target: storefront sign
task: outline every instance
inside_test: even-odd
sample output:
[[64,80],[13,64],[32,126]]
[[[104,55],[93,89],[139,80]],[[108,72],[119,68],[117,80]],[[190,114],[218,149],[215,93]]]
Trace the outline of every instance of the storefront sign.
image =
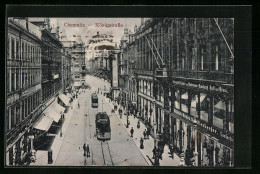
[[203,85],[199,84],[199,88],[208,90],[208,86],[207,85]]
[[198,86],[198,84],[195,84],[188,82],[187,86],[192,87],[193,87],[197,88]]
[[227,90],[222,88],[223,87],[218,87],[211,85],[209,87],[211,91],[223,92],[228,93],[228,91]]

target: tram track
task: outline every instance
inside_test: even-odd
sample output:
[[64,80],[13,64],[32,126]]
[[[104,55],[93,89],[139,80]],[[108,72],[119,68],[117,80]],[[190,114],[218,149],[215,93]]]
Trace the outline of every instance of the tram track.
[[109,166],[114,166],[114,164],[111,153],[108,141],[102,142],[104,141],[101,141],[102,155],[103,155],[104,165]]

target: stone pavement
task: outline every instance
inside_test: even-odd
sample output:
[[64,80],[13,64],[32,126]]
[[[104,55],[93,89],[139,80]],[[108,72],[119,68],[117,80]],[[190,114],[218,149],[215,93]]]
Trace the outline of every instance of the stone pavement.
[[[133,126],[134,131],[133,138],[132,138],[135,143],[139,148],[140,146],[140,138],[143,137],[143,132],[146,128],[146,127],[140,120],[140,127],[138,130],[137,126],[138,118],[134,118],[134,116],[129,116],[129,118],[130,124],[128,128],[126,128],[130,136],[130,131]],[[164,148],[164,152],[162,155],[162,161],[160,158],[160,166],[179,166],[180,162],[180,157],[175,154],[173,160],[169,153],[167,152],[170,152],[168,144],[167,146],[166,144]],[[144,149],[139,149],[143,155],[149,165],[152,165],[151,160],[150,162],[149,158],[154,161],[154,159],[152,159],[153,155],[152,151],[154,147],[154,138],[151,136],[149,136],[149,139],[144,140]],[[115,112],[117,116],[123,124],[126,126],[127,121],[127,117],[124,113],[125,111],[123,110],[122,118],[120,119],[120,117],[118,111]],[[109,99],[107,98],[104,100],[109,103],[111,107],[111,110],[114,106],[114,102],[109,102]],[[120,108],[120,105],[118,105],[118,108]]]

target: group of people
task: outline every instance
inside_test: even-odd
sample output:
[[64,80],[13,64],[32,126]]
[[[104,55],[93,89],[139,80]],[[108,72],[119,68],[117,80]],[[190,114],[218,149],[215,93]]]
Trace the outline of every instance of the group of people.
[[90,153],[89,144],[87,144],[87,147],[85,142],[83,146],[84,154],[83,155],[88,157],[86,158],[90,157]]

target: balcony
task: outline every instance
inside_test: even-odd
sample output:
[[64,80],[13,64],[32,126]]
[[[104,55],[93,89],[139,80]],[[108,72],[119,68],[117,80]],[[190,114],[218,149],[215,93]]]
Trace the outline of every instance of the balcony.
[[201,79],[206,80],[217,81],[232,84],[234,83],[234,74],[232,73],[225,73],[222,71],[214,71],[210,72],[206,71],[193,71],[195,72],[189,71],[171,71],[170,74],[173,77],[186,78]]

